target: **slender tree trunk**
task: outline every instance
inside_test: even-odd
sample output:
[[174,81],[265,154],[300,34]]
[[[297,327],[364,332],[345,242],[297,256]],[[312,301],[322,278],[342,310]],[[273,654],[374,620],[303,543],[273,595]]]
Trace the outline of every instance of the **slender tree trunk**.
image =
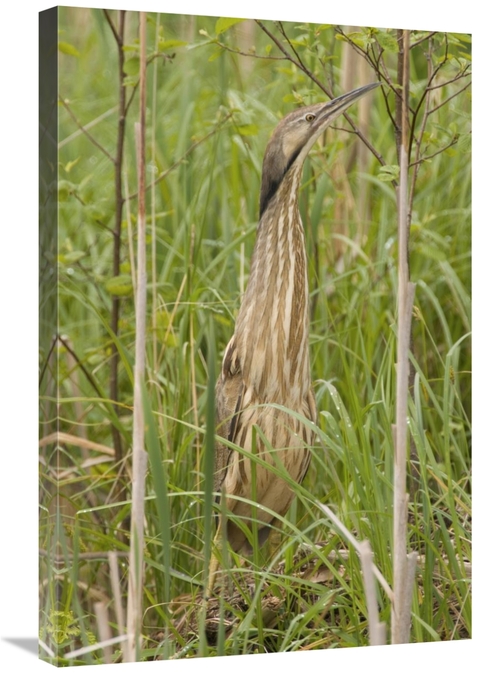
[[[117,147],[115,161],[115,220],[113,250],[113,275],[117,276],[120,272],[121,232],[122,214],[124,201],[122,191],[122,169],[126,114],[125,109],[126,103],[124,81],[125,74],[123,70],[124,62],[123,44],[125,27],[125,11],[121,10],[119,14],[118,30],[114,32],[118,50],[119,102]],[[118,372],[119,358],[117,348],[114,341],[111,345],[110,372],[110,400],[117,403],[119,399]],[[112,302],[111,329],[117,337],[119,332],[120,297],[113,297]],[[111,427],[116,459],[117,463],[122,459],[123,455],[121,435],[117,428]]]

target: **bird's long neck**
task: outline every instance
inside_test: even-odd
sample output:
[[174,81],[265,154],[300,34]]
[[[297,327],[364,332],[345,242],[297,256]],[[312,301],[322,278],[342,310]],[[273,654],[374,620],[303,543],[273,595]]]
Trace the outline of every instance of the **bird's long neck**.
[[309,348],[308,344],[309,328],[307,265],[304,234],[297,201],[302,171],[300,167],[287,172],[275,196],[270,202],[261,217],[253,255],[249,280],[236,324],[235,332],[242,373],[247,385],[252,387],[260,401],[279,402],[283,399],[296,398],[299,403],[310,388]]

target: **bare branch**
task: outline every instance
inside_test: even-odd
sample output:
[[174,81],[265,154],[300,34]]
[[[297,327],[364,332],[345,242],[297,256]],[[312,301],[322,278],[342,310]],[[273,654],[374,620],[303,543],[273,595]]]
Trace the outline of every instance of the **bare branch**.
[[471,86],[471,82],[470,82],[462,88],[461,89],[450,96],[441,103],[429,111],[429,115],[432,114],[445,105],[451,100],[462,93],[466,90]]
[[114,164],[115,163],[115,159],[94,137],[89,133],[88,129],[79,122],[76,116],[75,116],[68,103],[60,94],[59,97],[59,101],[62,103],[74,122],[78,127],[80,131],[86,135],[93,144]]
[[426,90],[433,91],[442,88],[451,84],[465,77],[469,77],[473,74],[469,70],[470,66],[467,66],[466,68],[451,79],[440,83],[433,86],[428,86]]
[[421,164],[429,160],[442,153],[457,143],[459,138],[458,136],[454,136],[452,140],[445,146],[441,148],[432,154],[419,158],[418,160],[410,164],[408,168],[411,168]]
[[[136,92],[139,87],[139,79],[131,88],[132,90],[128,101],[125,106],[125,115],[127,114],[135,96]],[[151,55],[147,60],[147,64],[148,66],[154,61],[158,58],[162,57],[171,60],[173,58],[160,52],[158,52]]]
[[65,348],[71,355],[85,376],[92,387],[96,392],[101,399],[102,393],[95,381],[91,373],[87,369],[81,360],[73,350],[65,338],[61,334],[57,337]]
[[[331,98],[332,94],[327,89],[301,61],[293,58],[277,38],[265,27],[261,21],[256,20],[256,22],[259,26],[274,42],[290,62],[291,62],[303,72],[327,95]],[[369,150],[377,159],[381,165],[385,165],[385,162],[380,154],[375,149],[366,137],[355,124],[347,112],[343,112],[344,116],[352,128],[354,132],[366,146]]]
[[[234,114],[230,111],[218,124],[214,129],[197,141],[193,143],[179,159],[167,169],[166,169],[153,181],[146,187],[146,191],[148,191],[162,180],[176,168],[182,164],[191,152],[217,132]],[[131,200],[137,198],[139,192],[135,192],[128,196],[126,200]]]
[[[296,57],[299,66],[303,72],[307,72],[309,76],[312,74],[303,62],[299,54],[290,40],[284,29],[283,24],[280,20],[278,23],[278,28]],[[333,91],[328,91],[325,87],[324,90],[330,98],[333,97]]]
[[104,9],[103,11],[106,19],[112,31],[114,37],[117,44],[120,48],[123,46],[123,36],[122,32],[118,33],[110,16],[108,10]]
[[355,124],[352,119],[348,113],[344,112],[344,117],[352,127],[353,131],[362,141],[376,158],[383,167],[386,163],[381,154],[377,152],[373,146],[363,133],[359,129]]
[[280,56],[260,55],[256,53],[245,52],[235,48],[233,48],[217,40],[213,41],[221,48],[229,52],[237,54],[237,55],[267,60],[287,60],[287,56]]
[[264,25],[260,20],[256,20],[257,25],[270,37],[286,58],[307,75],[327,96],[331,97],[330,93],[322,83],[316,78],[314,74],[299,61],[292,57],[289,53],[281,43]]
[[377,71],[376,63],[374,59],[371,59],[367,51],[364,50],[358,45],[346,34],[344,32],[340,27],[336,27],[335,32],[341,35],[348,44],[363,58]]
[[434,31],[430,32],[426,35],[410,45],[410,50],[422,43],[431,38],[438,33],[436,32],[438,31]]
[[[100,123],[104,119],[113,114],[118,110],[118,105],[116,105],[109,109],[88,123],[82,129],[87,130]],[[58,148],[59,150],[66,145],[71,142],[80,135],[81,131],[79,129],[62,140],[58,141]]]

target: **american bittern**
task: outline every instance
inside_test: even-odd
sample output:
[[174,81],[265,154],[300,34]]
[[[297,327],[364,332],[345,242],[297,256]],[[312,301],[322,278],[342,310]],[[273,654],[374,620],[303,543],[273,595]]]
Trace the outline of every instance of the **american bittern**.
[[[298,194],[304,161],[314,143],[326,128],[355,101],[379,84],[367,85],[330,101],[294,110],[280,122],[271,137],[264,156],[260,197],[260,218],[249,278],[235,326],[235,331],[225,350],[221,373],[216,385],[217,434],[252,453],[253,426],[258,426],[273,450],[272,454],[257,434],[257,452],[267,463],[282,465],[292,479],[299,483],[304,479],[310,460],[309,446],[313,439],[312,425],[301,422],[297,414],[315,423],[316,403],[311,387],[309,351],[309,315],[307,269],[304,233],[298,206]],[[248,522],[252,516],[251,459],[219,442],[216,449],[214,488],[225,493],[227,511]],[[261,545],[279,520],[267,510],[283,517],[291,504],[293,493],[286,481],[258,463],[254,468],[257,482],[254,486],[258,508],[258,538]],[[233,520],[227,521],[227,539],[234,551],[248,552],[252,546],[242,530]],[[208,588],[208,594],[212,591],[219,562],[212,554]],[[222,527],[220,523],[215,544],[220,544]],[[272,405],[287,407],[291,414]]]

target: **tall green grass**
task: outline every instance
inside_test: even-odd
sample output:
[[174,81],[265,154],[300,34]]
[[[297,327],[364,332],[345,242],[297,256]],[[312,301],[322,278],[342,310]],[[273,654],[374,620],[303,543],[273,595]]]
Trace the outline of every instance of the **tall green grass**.
[[[280,117],[292,108],[293,91],[309,102],[324,99],[299,72],[287,63],[247,60],[205,44],[200,29],[214,35],[216,19],[151,14],[148,41],[154,45],[158,20],[160,40],[182,40],[188,44],[170,49],[156,65],[155,127],[148,125],[148,156],[154,144],[155,166],[149,165],[150,180],[180,162],[154,189],[155,220],[147,219],[150,272],[155,251],[155,322],[149,313],[145,405],[150,466],[147,483],[143,633],[145,658],[344,647],[368,644],[367,611],[359,559],[317,504],[326,504],[357,539],[369,539],[376,565],[391,585],[393,424],[395,411],[395,314],[397,283],[396,199],[392,186],[380,178],[374,158],[362,174],[353,167],[345,182],[337,177],[337,167],[346,165],[356,138],[340,130],[314,151],[305,169],[301,206],[308,247],[311,294],[311,353],[319,419],[310,470],[302,486],[291,484],[298,497],[282,523],[283,544],[275,558],[250,559],[244,567],[225,549],[223,562],[243,602],[224,606],[233,631],[225,633],[219,625],[213,639],[200,638],[197,619],[191,629],[178,627],[183,609],[188,623],[199,606],[196,601],[206,577],[211,531],[210,479],[205,476],[213,448],[213,379],[232,329],[248,270],[257,222],[261,162],[267,138]],[[63,656],[98,639],[94,604],[102,599],[108,607],[112,631],[117,636],[116,597],[111,589],[108,551],[119,552],[122,598],[125,604],[130,506],[130,455],[117,465],[103,449],[86,447],[86,440],[110,448],[112,426],[117,427],[130,454],[133,378],[134,316],[129,245],[135,245],[135,198],[126,206],[122,250],[123,295],[119,336],[110,331],[113,194],[113,165],[82,133],[65,142],[77,129],[63,106],[60,110],[59,325],[78,361],[59,342],[55,350],[60,430],[77,437],[77,444],[62,443],[58,453],[60,501],[56,508],[54,474],[47,472],[42,480],[40,546],[57,555],[57,565],[41,556],[41,634]],[[411,275],[417,285],[413,325],[413,364],[416,371],[409,410],[409,428],[415,452],[411,489],[409,546],[420,554],[413,600],[412,641],[471,638],[471,533],[470,156],[456,147],[425,164],[418,179],[410,237]],[[60,91],[83,126],[102,116],[91,132],[112,154],[116,137],[116,113],[109,113],[117,103],[116,53],[112,38],[99,10],[60,8],[61,40],[73,45],[79,55],[60,53]],[[389,163],[395,163],[393,143],[382,98],[374,97],[368,137]],[[127,122],[124,174],[129,195],[137,191],[133,145],[134,99]],[[439,125],[467,128],[468,98],[462,95],[439,112]],[[370,219],[363,223],[347,206],[339,222],[336,204],[346,201],[349,188],[355,202],[363,186],[368,191]],[[114,342],[119,352],[120,402],[116,409],[108,398],[110,344]],[[317,39],[332,56],[335,76],[342,69],[341,53],[332,31],[323,30]],[[128,15],[128,56],[134,57],[136,14]],[[380,620],[390,623],[390,602],[379,590]],[[229,45],[239,41],[243,23],[222,36]],[[257,29],[251,38],[262,54],[269,40]],[[102,650],[81,656],[81,663],[99,663]],[[149,106],[153,100],[151,67],[148,71]],[[293,24],[284,25],[291,35],[298,34]],[[41,449],[47,465],[54,457]],[[201,617],[208,628],[210,610]],[[310,575],[299,572],[307,561]]]

